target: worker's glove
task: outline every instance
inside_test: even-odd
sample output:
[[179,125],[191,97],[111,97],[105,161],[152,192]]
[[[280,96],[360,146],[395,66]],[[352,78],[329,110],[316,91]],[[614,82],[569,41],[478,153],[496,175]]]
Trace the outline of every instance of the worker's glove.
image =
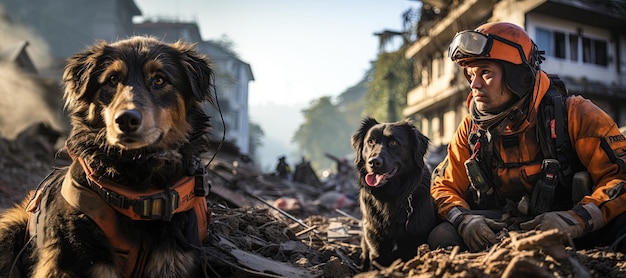
[[481,215],[467,214],[462,216],[463,218],[456,229],[471,252],[483,251],[490,246],[497,243],[496,232],[501,230],[506,227],[506,224],[486,217]]
[[583,236],[585,233],[585,225],[583,219],[572,210],[566,211],[558,211],[548,212],[538,215],[533,219],[519,224],[520,228],[524,230],[530,230],[534,229],[543,231],[553,229],[557,229],[566,233],[573,239]]

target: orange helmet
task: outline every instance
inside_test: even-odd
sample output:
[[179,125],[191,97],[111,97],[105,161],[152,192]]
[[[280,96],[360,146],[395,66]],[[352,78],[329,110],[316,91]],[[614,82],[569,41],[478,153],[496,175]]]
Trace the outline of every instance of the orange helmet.
[[506,22],[492,22],[481,25],[472,31],[468,30],[457,33],[449,47],[448,52],[449,57],[455,62],[462,66],[473,60],[480,59],[494,59],[509,62],[516,65],[526,64],[532,68],[538,69],[540,61],[537,57],[537,50],[536,46],[527,33],[520,27],[514,24]]
[[[538,50],[536,45],[525,31],[520,27],[514,24],[506,22],[492,22],[481,25],[474,30],[462,31],[456,34],[448,50],[448,56],[455,62],[461,66],[465,67],[470,62],[477,60],[495,60],[504,66],[505,74],[505,80],[508,86],[513,90],[515,94],[521,97],[526,93],[534,81],[534,76],[543,58]],[[523,84],[516,84],[523,81],[519,81],[520,74],[524,77]]]

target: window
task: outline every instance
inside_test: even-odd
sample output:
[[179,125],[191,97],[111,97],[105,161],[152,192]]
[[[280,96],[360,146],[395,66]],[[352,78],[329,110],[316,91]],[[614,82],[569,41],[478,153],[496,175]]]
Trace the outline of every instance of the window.
[[554,43],[555,47],[554,52],[554,57],[561,58],[565,58],[566,56],[566,47],[565,34],[560,32],[554,32]]
[[578,55],[580,55],[578,52],[578,44],[579,36],[574,34],[570,34],[569,36],[570,58],[571,61],[578,61]]
[[606,41],[596,40],[593,41],[594,50],[593,52],[597,55],[593,56],[596,58],[594,62],[598,65],[604,66],[608,65],[608,59],[607,46]]
[[540,50],[544,50],[546,55],[549,56],[554,56],[551,45],[552,40],[550,38],[550,31],[543,29],[538,28],[537,30],[536,37],[537,35],[536,43],[538,47]]
[[569,34],[562,32],[549,30],[541,28],[537,28],[536,36],[537,38],[536,42],[540,50],[545,50],[546,56],[569,60],[577,62],[582,60],[582,63],[604,66],[608,66],[608,43],[606,40],[596,39],[573,33]]
[[583,54],[583,62],[585,62],[589,63],[591,60],[591,40],[586,38],[583,38],[582,40]]

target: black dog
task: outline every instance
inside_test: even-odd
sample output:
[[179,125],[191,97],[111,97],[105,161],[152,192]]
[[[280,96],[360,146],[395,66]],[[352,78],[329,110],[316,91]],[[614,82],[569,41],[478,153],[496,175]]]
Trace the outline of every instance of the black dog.
[[437,220],[435,206],[429,190],[430,174],[424,162],[424,157],[428,147],[429,140],[408,120],[390,123],[380,123],[372,118],[365,118],[359,130],[352,136],[352,145],[356,154],[355,161],[360,187],[360,207],[363,216],[362,221],[363,233],[361,242],[362,252],[362,270],[370,270],[374,261],[382,266],[388,266],[396,259],[408,260],[416,256],[418,246],[426,242],[429,233],[436,224]]
[[135,37],[114,43],[99,43],[69,58],[64,74],[66,106],[70,115],[72,128],[65,145],[73,160],[70,166],[56,170],[42,182],[35,194],[20,206],[5,211],[0,218],[0,272],[3,277],[197,277],[202,273],[201,244],[206,235],[208,222],[206,169],[199,158],[208,150],[209,118],[205,112],[205,104],[212,102],[214,75],[206,57],[197,53],[193,45],[181,42],[169,44],[147,37]]

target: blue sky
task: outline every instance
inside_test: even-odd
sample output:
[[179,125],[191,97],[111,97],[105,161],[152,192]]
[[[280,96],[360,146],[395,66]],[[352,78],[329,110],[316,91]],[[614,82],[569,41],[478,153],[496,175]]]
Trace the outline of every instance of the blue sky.
[[[387,29],[400,31],[402,27],[402,13],[409,8],[417,6],[419,2],[404,0],[318,0],[314,1],[282,0],[134,0],[144,16],[161,16],[186,20],[193,20],[198,23],[203,39],[218,39],[225,34],[234,44],[234,49],[243,61],[251,65],[255,79],[249,86],[249,100],[251,120],[261,125],[266,135],[265,149],[272,147],[265,155],[272,162],[282,154],[292,155],[294,146],[290,145],[292,135],[303,120],[298,112],[309,105],[311,101],[323,96],[336,96],[359,81],[378,53],[378,40],[374,33]],[[299,156],[292,159],[299,161]]]
[[235,44],[235,50],[243,60],[251,65],[256,80],[250,84],[250,105],[259,105],[268,103],[285,104],[308,103],[312,100],[327,95],[337,95],[360,80],[371,61],[375,59],[379,44],[373,33],[388,29],[400,30],[402,26],[401,15],[404,10],[416,5],[416,1],[394,0],[358,1],[354,0],[325,0],[309,1],[285,0],[135,0],[143,14],[149,16],[165,16],[183,19],[192,19],[198,22],[203,39],[217,39],[225,33]]

